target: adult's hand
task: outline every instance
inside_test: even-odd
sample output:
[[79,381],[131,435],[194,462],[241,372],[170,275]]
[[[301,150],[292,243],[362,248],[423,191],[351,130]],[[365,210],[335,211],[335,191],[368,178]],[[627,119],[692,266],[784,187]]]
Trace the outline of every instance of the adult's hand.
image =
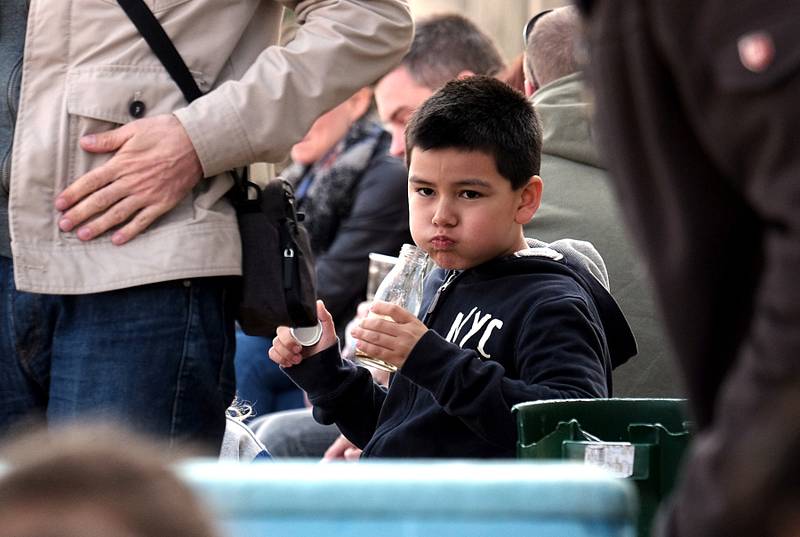
[[191,141],[179,120],[171,115],[160,115],[134,121],[117,129],[84,137],[79,141],[83,150],[94,153],[117,152],[109,161],[80,177],[57,197],[55,204],[56,209],[64,212],[58,224],[62,232],[77,229],[78,238],[87,242],[113,227],[125,223],[112,237],[112,242],[117,245],[124,244],[146,229],[158,218],[176,206],[202,178],[202,167]]

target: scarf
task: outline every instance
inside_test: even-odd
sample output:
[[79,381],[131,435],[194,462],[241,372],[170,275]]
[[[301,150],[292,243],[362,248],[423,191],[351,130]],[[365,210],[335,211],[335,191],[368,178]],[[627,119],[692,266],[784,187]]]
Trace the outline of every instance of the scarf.
[[312,165],[306,166],[297,163],[290,165],[281,175],[292,184],[298,197],[297,208],[305,214],[304,225],[309,233],[312,250],[316,256],[324,253],[332,243],[337,233],[340,222],[349,215],[353,207],[355,192],[360,180],[374,156],[386,153],[391,140],[390,135],[368,114],[354,123],[343,139],[325,155]]

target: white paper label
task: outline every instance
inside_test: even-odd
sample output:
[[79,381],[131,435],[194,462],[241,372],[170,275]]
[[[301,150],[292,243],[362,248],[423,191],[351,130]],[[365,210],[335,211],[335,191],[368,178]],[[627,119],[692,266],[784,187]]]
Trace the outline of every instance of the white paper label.
[[629,443],[621,442],[619,443],[607,443],[587,444],[585,452],[584,462],[588,465],[598,466],[611,472],[614,476],[623,478],[633,476],[634,454],[634,446]]

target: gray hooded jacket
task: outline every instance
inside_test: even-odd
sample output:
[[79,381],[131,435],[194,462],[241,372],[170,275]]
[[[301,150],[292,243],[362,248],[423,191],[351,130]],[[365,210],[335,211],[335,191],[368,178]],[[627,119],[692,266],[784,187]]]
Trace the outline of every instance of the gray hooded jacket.
[[677,397],[683,393],[662,326],[657,314],[645,268],[626,231],[616,200],[612,182],[600,161],[593,136],[590,118],[591,109],[581,74],[577,73],[556,80],[540,88],[533,96],[533,103],[543,125],[543,141],[541,175],[544,186],[541,206],[532,220],[525,228],[525,234],[548,242],[567,237],[590,241],[601,254],[607,268],[611,292],[623,311],[636,337],[639,350],[638,356],[614,371],[615,395],[623,397]]

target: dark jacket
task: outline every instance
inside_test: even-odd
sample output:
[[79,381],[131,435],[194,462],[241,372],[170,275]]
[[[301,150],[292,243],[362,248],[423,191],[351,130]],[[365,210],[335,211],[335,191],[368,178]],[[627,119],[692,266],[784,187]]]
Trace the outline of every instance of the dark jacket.
[[589,244],[567,241],[547,247],[537,241],[526,251],[461,272],[450,272],[444,284],[442,271],[435,271],[427,282],[422,310],[429,330],[415,346],[401,370],[392,379],[388,392],[373,382],[368,371],[341,359],[335,346],[284,371],[308,393],[317,421],[337,424],[347,438],[364,449],[363,457],[514,457],[516,430],[510,409],[515,403],[543,399],[605,397],[611,395],[611,369],[635,353],[635,343],[621,312],[600,281],[605,277],[602,260],[594,264],[596,253]]

